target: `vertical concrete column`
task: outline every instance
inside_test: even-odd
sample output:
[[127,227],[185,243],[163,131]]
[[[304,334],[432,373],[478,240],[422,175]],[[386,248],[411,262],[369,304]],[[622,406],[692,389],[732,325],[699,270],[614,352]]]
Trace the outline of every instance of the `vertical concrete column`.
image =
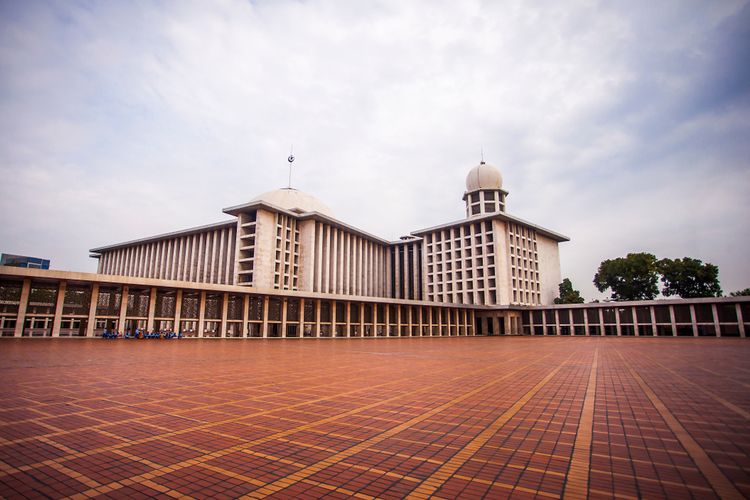
[[716,336],[721,338],[720,320],[719,318],[717,305],[715,303],[711,305],[712,309],[713,317],[714,321],[714,325],[716,332]]
[[590,336],[589,326],[588,317],[588,309],[584,309],[584,320],[585,334],[586,336]]
[[361,271],[358,266],[358,243],[360,239],[358,236],[354,235],[352,237],[350,253],[350,290],[352,295],[359,295],[357,291],[360,281],[361,283],[360,273]]
[[261,333],[262,338],[268,338],[268,322],[269,302],[270,304],[269,296],[263,296],[263,311]]
[[315,337],[320,339],[321,319],[321,299],[315,299]]
[[[534,329],[535,327],[533,310],[528,310],[529,316],[529,329],[530,335],[534,336]],[[584,310],[584,314],[585,316],[585,312]]]
[[622,336],[621,325],[620,312],[620,308],[618,307],[614,307],[615,312],[616,328],[617,337]]
[[635,307],[631,307],[631,312],[633,320],[634,334],[635,336],[639,336],[639,330],[638,321],[637,308]]
[[690,304],[690,306],[691,324],[694,338],[699,336],[697,321],[697,318],[694,304]]
[[333,233],[332,237],[331,270],[331,289],[332,293],[339,293],[338,284],[338,269],[339,265],[338,258],[338,238],[339,232],[338,228],[332,228]]
[[53,320],[52,337],[59,337],[62,315],[63,313],[64,299],[67,283],[66,281],[60,281],[58,288],[56,299],[55,311]]
[[331,267],[331,236],[329,227],[324,225],[324,236],[325,250],[323,262],[323,279],[321,292],[330,293],[331,291],[330,287]]
[[395,268],[394,275],[395,280],[394,285],[394,297],[398,299],[402,298],[400,288],[401,290],[401,259],[399,245],[394,245],[393,249],[394,251],[394,264]]
[[313,291],[319,292],[322,291],[322,287],[323,263],[322,259],[323,253],[323,239],[322,226],[319,222],[315,222],[315,245],[316,249],[314,258],[315,262],[314,266],[315,270]]
[[396,320],[397,324],[396,328],[397,332],[397,336],[401,337],[402,324],[403,318],[402,320],[401,305],[397,303],[396,312]]
[[359,336],[360,336],[364,337],[365,333],[365,313],[365,304],[360,302],[359,307]]
[[470,322],[470,329],[472,337],[477,335],[476,329],[475,312],[473,309],[468,312],[469,317],[468,319]]
[[428,334],[429,336],[433,336],[433,306],[428,306],[428,328],[429,332]]
[[652,336],[657,336],[656,319],[655,314],[655,310],[653,306],[649,306],[651,322],[652,332]]
[[125,331],[125,326],[126,318],[129,296],[129,287],[123,284],[121,292],[121,299],[119,315],[118,320],[118,324],[116,330],[122,333],[126,332]]
[[674,307],[675,306],[671,305],[669,306],[670,320],[672,330],[672,334],[673,336],[677,336],[676,322],[675,316]]
[[548,336],[547,322],[547,318],[546,311],[542,309],[541,313],[542,317],[542,331],[544,336]]
[[337,318],[337,303],[334,299],[332,302],[331,300],[331,329],[332,327],[331,337],[334,338],[336,337],[336,327],[338,323]]
[[505,332],[500,330],[500,324],[499,319],[496,315],[491,318],[492,319],[493,329],[493,334],[496,335],[504,335]]
[[305,299],[300,297],[299,302],[299,307],[298,330],[298,335],[300,338],[304,337],[304,329],[305,307]]
[[16,320],[16,324],[14,333],[14,337],[20,337],[22,336],[26,318],[26,313],[29,299],[31,284],[31,279],[24,279],[23,281]]
[[[746,333],[744,325],[744,320],[741,308],[740,303],[736,303],[735,306],[736,310],[736,314],[738,322],[738,326],[741,338],[742,337],[746,337]],[[695,321],[692,322],[695,324]]]
[[226,269],[226,264],[227,260],[226,255],[227,245],[226,247],[227,234],[228,230],[225,228],[218,232],[219,236],[219,244],[218,259],[216,267],[218,268],[218,273],[216,277],[216,283],[225,283]]
[[156,301],[157,295],[157,291],[156,287],[151,287],[150,292],[148,312],[147,319],[147,324],[146,329],[150,332],[154,330],[154,324]]
[[385,335],[386,337],[390,336],[390,308],[388,303],[384,304],[385,322]]
[[227,337],[228,317],[228,310],[229,294],[228,292],[224,292],[222,299],[221,323],[220,326],[220,337]]
[[183,290],[179,288],[176,292],[175,305],[175,313],[173,323],[173,332],[177,333],[181,332],[181,312],[182,308]]
[[423,336],[423,306],[419,305],[421,306],[417,306],[418,308],[417,318],[418,328],[418,336]]
[[560,310],[556,309],[554,310],[555,318],[556,335],[559,336],[561,335],[560,325],[559,316],[559,311]]
[[342,263],[343,271],[343,294],[351,294],[350,285],[350,280],[351,264],[350,260],[351,240],[351,234],[347,232],[344,235],[343,265]]
[[242,333],[243,337],[249,337],[250,334],[249,329],[250,320],[249,315],[249,311],[250,295],[244,295],[243,302],[243,318]]
[[345,313],[346,327],[345,325],[346,333],[345,337],[349,337],[351,336],[350,332],[351,322],[351,303],[349,302],[345,302]]
[[205,322],[206,295],[206,290],[200,292],[199,307],[198,330],[198,338],[204,338]]
[[93,283],[91,289],[90,300],[87,323],[86,332],[86,337],[94,337],[94,332],[96,320],[96,313],[98,300],[99,290],[99,283]]
[[281,302],[281,337],[286,338],[287,325],[288,305],[288,297],[282,297]]

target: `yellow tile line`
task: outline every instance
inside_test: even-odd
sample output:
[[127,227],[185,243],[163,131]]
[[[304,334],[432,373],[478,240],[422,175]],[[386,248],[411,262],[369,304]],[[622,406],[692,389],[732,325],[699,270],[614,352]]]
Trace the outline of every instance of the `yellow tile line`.
[[566,360],[555,368],[504,412],[462,449],[411,493],[416,496],[432,496],[442,484],[465,463],[506,423],[521,410],[523,406],[547,384],[561,369],[573,354],[571,354]]
[[[287,477],[295,482],[300,481],[327,467],[339,462],[407,429],[417,423],[423,421],[436,414],[449,408],[462,401],[467,399],[528,368],[528,366],[523,366],[498,378],[490,381],[447,402],[382,433],[336,454],[306,468],[292,474]],[[277,481],[267,485],[263,488],[248,494],[243,498],[261,498],[282,490],[283,486]],[[557,373],[559,367],[552,372]],[[545,377],[545,382],[551,376]],[[543,358],[537,358],[537,362]]]
[[[202,464],[206,461],[235,452],[254,445],[259,444],[315,427],[319,425],[335,421],[358,413],[399,399],[409,395],[418,393],[446,384],[450,386],[451,382],[475,376],[480,373],[488,371],[496,367],[490,366],[481,368],[471,372],[465,372],[449,381],[442,381],[426,386],[421,386],[410,391],[400,392],[392,397],[346,411],[320,420],[272,434],[265,437],[242,443],[202,457],[181,463],[179,467],[173,465],[174,469],[181,468],[195,464]],[[339,393],[313,401],[315,402],[333,399],[349,393]],[[500,380],[511,376],[524,369],[529,367],[525,365],[505,375]],[[186,432],[204,427],[208,427],[217,423],[213,422],[204,425],[191,428],[182,432]],[[291,405],[288,407],[303,406],[311,403],[311,400]],[[153,477],[164,475],[166,471],[159,470],[152,473]],[[538,362],[552,355],[551,353],[533,360]],[[396,383],[401,381],[391,381],[386,383],[376,385],[369,388]],[[130,479],[137,483],[138,478],[143,478],[143,474]],[[160,438],[156,436],[149,439],[141,440],[145,442]],[[508,360],[508,364],[517,360],[521,356]],[[348,392],[350,393],[362,391],[362,387]],[[280,409],[277,408],[263,413],[269,413]],[[231,422],[239,418],[229,419],[225,422]],[[106,447],[102,450],[112,449],[117,447]],[[177,434],[181,432],[175,432],[171,434]]]
[[[182,430],[166,432],[163,434],[132,440],[98,429],[99,426],[93,426],[89,428],[124,441],[115,445],[108,445],[83,452],[78,452],[53,459],[49,459],[41,462],[16,468],[9,471],[0,468],[0,478],[17,470],[27,471],[42,466],[61,462],[75,458],[91,455],[105,451],[109,451],[127,447],[136,444],[141,444],[158,440],[167,440],[169,437],[205,429],[220,424],[231,423],[241,419],[245,419],[249,417],[259,417],[278,411],[306,405],[323,401],[334,400],[338,397],[359,392],[366,391],[379,387],[401,383],[399,380],[386,382],[365,388],[357,388],[347,392],[335,394],[313,400],[303,401],[284,407],[279,407],[246,415],[236,416],[220,421],[202,423]],[[341,416],[350,414],[351,411],[338,414],[331,417],[327,417],[313,423],[313,425],[335,420]],[[405,394],[410,394],[424,390],[425,386],[418,389],[399,394],[385,401],[395,400]],[[249,443],[245,443],[229,448],[228,453],[236,449],[240,449]],[[358,409],[364,409],[382,404],[384,401],[379,401],[370,405]],[[48,438],[52,436],[67,434],[69,431],[62,431],[55,434],[44,435]],[[471,373],[478,373],[489,370],[492,367],[486,367]],[[205,431],[214,434],[221,435],[225,437],[233,437],[212,431]],[[26,441],[36,439],[32,437],[17,441]],[[122,425],[131,425],[133,422],[129,422]],[[468,376],[466,374],[462,374],[459,378]],[[171,414],[164,414],[164,416],[174,416]],[[436,386],[441,384],[438,383],[428,387]],[[256,444],[255,440],[249,444]],[[164,427],[154,426],[163,429]],[[283,435],[289,434],[286,431]]]
[[727,478],[710,458],[703,449],[692,437],[651,388],[646,383],[637,372],[628,365],[621,353],[616,352],[622,360],[626,368],[670,428],[692,459],[720,497],[724,499],[741,499],[745,498]]
[[588,496],[589,478],[589,471],[591,459],[591,449],[593,429],[594,404],[596,396],[596,392],[598,361],[598,348],[596,348],[591,366],[585,395],[572,455],[563,493],[563,499],[574,499]]

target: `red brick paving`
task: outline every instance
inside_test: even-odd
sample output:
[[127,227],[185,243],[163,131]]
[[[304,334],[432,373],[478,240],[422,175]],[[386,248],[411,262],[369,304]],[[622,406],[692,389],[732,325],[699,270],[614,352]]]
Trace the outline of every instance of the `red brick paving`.
[[750,497],[750,341],[737,339],[486,338],[428,339],[107,341],[101,340],[4,340],[0,342],[0,497],[85,497],[138,498],[170,497],[383,498],[421,497],[464,498],[570,498]]

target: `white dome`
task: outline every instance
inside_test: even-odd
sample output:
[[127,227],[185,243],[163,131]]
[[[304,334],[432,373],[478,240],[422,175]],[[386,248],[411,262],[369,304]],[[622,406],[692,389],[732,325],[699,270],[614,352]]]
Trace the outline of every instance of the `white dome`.
[[267,203],[290,211],[303,212],[316,212],[333,218],[334,216],[330,208],[319,200],[311,195],[292,188],[282,188],[276,190],[270,191],[255,198],[251,201],[262,201]]
[[466,178],[466,188],[467,192],[470,192],[482,189],[502,189],[502,177],[499,170],[495,167],[482,161],[480,164],[471,169]]

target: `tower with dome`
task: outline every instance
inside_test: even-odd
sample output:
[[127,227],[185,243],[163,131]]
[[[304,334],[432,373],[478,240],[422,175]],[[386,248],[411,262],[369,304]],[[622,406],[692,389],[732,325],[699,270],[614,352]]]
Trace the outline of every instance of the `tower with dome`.
[[[231,218],[218,223],[91,249],[92,255],[99,259],[99,274],[236,287],[250,291],[337,297],[341,300],[371,298],[383,301],[402,301],[449,306],[475,307],[472,327],[487,333],[512,331],[520,327],[520,316],[512,307],[552,304],[561,280],[558,245],[569,238],[511,215],[506,210],[507,191],[503,188],[502,175],[496,167],[482,161],[468,171],[464,192],[465,218],[414,231],[397,241],[389,241],[347,224],[336,216],[327,205],[312,195],[289,187],[266,192],[243,204],[223,209]],[[480,308],[504,306],[503,310],[484,310]],[[318,314],[298,310],[295,314]]]

